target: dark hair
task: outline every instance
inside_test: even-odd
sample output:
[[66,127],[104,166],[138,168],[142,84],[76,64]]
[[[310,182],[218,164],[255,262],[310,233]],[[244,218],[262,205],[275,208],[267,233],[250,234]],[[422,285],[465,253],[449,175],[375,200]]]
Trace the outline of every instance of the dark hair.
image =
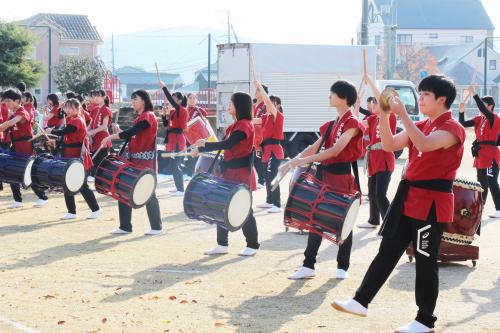
[[495,101],[492,96],[484,96],[482,99],[482,100],[485,104],[490,105],[493,107],[492,110],[494,109],[496,104],[495,105]]
[[283,113],[283,109],[281,105],[281,101],[280,97],[272,95],[270,96],[269,97],[271,101],[271,102],[275,103],[279,105],[278,110],[279,112]]
[[372,96],[371,96],[367,98],[367,103],[368,103],[372,102],[377,103],[377,101],[376,97]]
[[71,99],[76,98],[76,94],[73,92],[71,91],[69,91],[65,93],[66,100],[67,98],[68,100]]
[[181,106],[186,107],[187,105],[187,100],[186,96],[185,96],[180,92],[176,92],[171,95],[174,96],[179,100],[181,100]]
[[137,97],[141,98],[144,102],[144,111],[153,111],[154,109],[151,99],[151,98],[148,92],[142,89],[141,90],[137,90],[132,93],[131,97],[133,100],[136,96]]
[[456,89],[453,81],[449,78],[443,75],[430,75],[421,81],[418,87],[419,92],[425,91],[434,93],[436,100],[440,97],[446,97],[445,105],[448,110],[453,103],[456,97]]
[[249,94],[242,92],[236,92],[231,96],[231,100],[236,110],[236,119],[238,120],[245,119],[252,120],[253,116],[252,98]]
[[32,98],[33,96],[33,102],[32,102],[34,109],[37,109],[38,107],[38,103],[36,98],[37,97],[33,95]]
[[53,101],[52,102],[55,107],[57,107],[59,106],[59,97],[55,94],[50,94],[47,96],[47,100]]
[[24,93],[26,90],[26,85],[25,83],[21,81],[21,82],[16,85],[16,88],[22,93]]
[[86,111],[87,111],[86,106],[84,102],[84,99],[82,95],[78,94],[75,98],[79,101],[82,108]]
[[338,80],[340,81],[337,81],[331,86],[330,91],[334,93],[341,99],[342,99],[346,100],[347,104],[349,107],[355,104],[357,97],[356,87],[351,83],[347,81],[343,80]]
[[29,92],[24,92],[23,91],[22,96],[26,98],[27,102],[28,102],[32,103],[33,101],[33,97],[31,93]]
[[3,94],[3,99],[10,99],[14,101],[18,100],[21,101],[22,94],[21,93],[18,89],[7,89]]
[[67,100],[64,105],[67,106],[69,106],[78,110],[79,110],[81,105],[79,101],[75,98],[71,98]]
[[263,84],[262,85],[262,86],[264,90],[266,93],[267,95],[269,91],[267,86]]
[[254,97],[252,101],[254,104],[257,103],[257,99],[255,98]]
[[95,96],[105,97],[104,98],[104,103],[108,108],[110,104],[110,100],[105,91],[101,89],[102,90],[98,90],[96,95]]
[[98,96],[99,94],[97,90],[92,90],[89,95],[90,96],[95,97],[93,96]]

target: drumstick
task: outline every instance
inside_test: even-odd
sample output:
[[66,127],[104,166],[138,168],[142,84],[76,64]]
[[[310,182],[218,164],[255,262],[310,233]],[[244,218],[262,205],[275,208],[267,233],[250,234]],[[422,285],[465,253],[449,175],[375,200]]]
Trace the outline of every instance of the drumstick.
[[155,65],[157,77],[157,78],[159,85],[161,81],[160,76],[160,75],[157,63],[155,61]]
[[275,191],[276,189],[289,171],[292,169],[288,164],[283,170],[284,171],[279,171],[277,175],[271,182],[271,191]]
[[[358,92],[360,92],[364,82],[364,78],[367,72],[366,54],[366,48],[363,48],[363,77],[361,81],[360,85],[358,89]],[[357,94],[360,95],[361,97],[361,94]]]
[[[474,67],[474,71],[473,72],[470,86],[473,86],[475,84],[477,72],[477,67],[478,66]],[[470,92],[468,88],[462,99],[462,103],[466,103],[470,96]]]

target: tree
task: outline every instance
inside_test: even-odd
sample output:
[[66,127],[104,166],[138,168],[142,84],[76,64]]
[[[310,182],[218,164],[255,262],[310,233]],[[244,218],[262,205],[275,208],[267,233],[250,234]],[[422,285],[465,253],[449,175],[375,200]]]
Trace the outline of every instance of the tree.
[[29,58],[36,40],[34,35],[27,29],[11,23],[6,23],[0,22],[0,86],[6,87],[15,85],[22,81],[25,82],[28,88],[37,86],[41,79],[44,72],[42,63]]
[[396,78],[404,80],[409,80],[416,83],[421,80],[420,73],[425,70],[430,75],[439,72],[437,61],[428,49],[420,47],[416,45],[400,45],[398,48],[398,63],[396,66]]
[[104,70],[102,64],[97,60],[91,57],[81,57],[67,56],[62,58],[57,66],[55,66],[55,80],[61,92],[72,91],[78,94],[88,94],[90,91],[95,90],[102,89],[104,78]]

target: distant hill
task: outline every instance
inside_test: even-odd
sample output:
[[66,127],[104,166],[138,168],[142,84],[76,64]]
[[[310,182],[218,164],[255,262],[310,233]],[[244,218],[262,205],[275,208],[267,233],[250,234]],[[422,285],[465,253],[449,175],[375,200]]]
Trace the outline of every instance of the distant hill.
[[[212,63],[216,61],[217,51],[217,41],[221,43],[227,42],[227,36],[224,31],[190,27],[173,27],[171,28],[154,28],[139,32],[114,36],[115,56],[115,69],[125,66],[138,66],[150,71],[154,71],[154,63],[157,62],[161,71],[181,74],[184,83],[188,84],[194,81],[194,72],[208,64],[208,48],[207,37],[210,32],[213,38],[211,51]],[[108,68],[112,69],[111,45],[111,37],[103,39],[104,43],[101,47],[101,57]],[[239,38],[239,42],[248,42],[248,39]]]

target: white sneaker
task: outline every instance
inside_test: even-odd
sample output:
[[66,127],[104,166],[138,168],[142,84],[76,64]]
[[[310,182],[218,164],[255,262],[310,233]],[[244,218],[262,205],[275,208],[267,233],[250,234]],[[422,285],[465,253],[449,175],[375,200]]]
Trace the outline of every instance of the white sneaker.
[[90,183],[95,182],[95,178],[91,176],[88,176],[87,178],[87,182]]
[[404,326],[400,327],[395,330],[396,333],[423,333],[434,332],[434,328],[430,328],[415,320],[410,323]]
[[256,205],[257,208],[271,208],[275,205],[268,203],[264,203]]
[[246,247],[246,248],[239,252],[238,255],[241,256],[253,256],[257,253],[257,249],[253,249],[253,248]]
[[153,229],[151,229],[144,234],[145,235],[152,236],[164,234],[164,233],[163,229],[157,230]]
[[266,212],[271,213],[281,213],[282,211],[283,210],[279,207],[273,205],[273,207]]
[[48,203],[48,200],[39,199],[34,203],[34,207],[40,208],[44,206]]
[[258,183],[257,184],[257,189],[261,189],[265,187],[265,185]]
[[377,225],[374,225],[368,222],[364,222],[362,223],[357,225],[358,228],[377,228]]
[[130,231],[126,231],[119,228],[117,229],[116,229],[110,232],[110,234],[120,235],[124,234],[128,234],[132,233]]
[[174,197],[180,197],[184,196],[184,192],[180,191],[177,191],[171,195]]
[[294,280],[305,279],[309,279],[315,277],[315,270],[302,266],[294,273],[288,276],[288,279]]
[[488,215],[491,218],[500,218],[500,210],[496,210],[495,212]]
[[348,271],[346,271],[342,269],[337,269],[336,274],[336,279],[347,279],[349,276],[347,272]]
[[8,209],[14,209],[23,207],[23,203],[21,202],[14,201],[11,205],[8,206]]
[[62,220],[67,220],[76,219],[78,215],[70,213],[67,213],[60,218]]
[[218,245],[216,247],[210,250],[205,251],[204,254],[207,255],[218,255],[227,254],[228,252],[228,246],[224,246]]
[[87,216],[87,219],[95,219],[99,218],[102,212],[100,208],[99,210],[92,212]]
[[346,301],[343,301],[335,300],[331,305],[333,308],[339,311],[359,316],[364,317],[366,318],[368,309],[355,300],[354,299],[350,299]]
[[174,187],[174,188],[169,189],[170,194],[171,193],[173,193],[177,192],[177,188]]

